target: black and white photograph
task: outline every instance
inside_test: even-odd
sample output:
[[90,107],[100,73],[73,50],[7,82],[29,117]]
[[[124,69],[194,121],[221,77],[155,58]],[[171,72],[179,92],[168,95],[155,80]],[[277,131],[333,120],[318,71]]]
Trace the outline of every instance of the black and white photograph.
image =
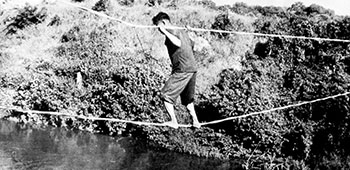
[[350,0],[344,0],[33,0],[0,0],[0,170],[345,170],[350,169],[350,65]]

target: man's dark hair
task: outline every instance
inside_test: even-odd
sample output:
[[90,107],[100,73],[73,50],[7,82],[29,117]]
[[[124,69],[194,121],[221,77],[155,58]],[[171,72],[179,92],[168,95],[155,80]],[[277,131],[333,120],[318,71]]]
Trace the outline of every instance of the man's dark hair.
[[157,15],[152,18],[153,24],[156,25],[157,25],[159,21],[163,20],[163,19],[171,21],[170,20],[170,19],[169,15],[163,12],[159,12]]

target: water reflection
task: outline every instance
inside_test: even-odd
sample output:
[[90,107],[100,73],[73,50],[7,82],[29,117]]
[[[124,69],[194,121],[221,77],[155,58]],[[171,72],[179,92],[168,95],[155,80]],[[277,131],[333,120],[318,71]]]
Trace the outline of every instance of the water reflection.
[[63,129],[55,128],[38,129],[28,126],[16,124],[8,121],[0,120],[0,169],[50,169],[54,170],[59,169],[63,169],[67,170],[72,169],[138,169],[168,169],[172,170],[183,169],[234,169],[231,163],[200,158],[169,152],[165,152],[155,151],[148,149],[143,145],[130,138],[115,138],[78,131],[68,131]]

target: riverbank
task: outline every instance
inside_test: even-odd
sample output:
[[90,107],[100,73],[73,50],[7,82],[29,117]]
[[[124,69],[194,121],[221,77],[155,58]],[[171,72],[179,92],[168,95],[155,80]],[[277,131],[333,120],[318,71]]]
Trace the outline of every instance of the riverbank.
[[236,169],[234,162],[214,160],[185,155],[167,151],[158,151],[150,149],[142,142],[129,137],[110,137],[102,135],[98,135],[80,131],[65,130],[61,128],[55,128],[49,127],[43,128],[33,127],[29,125],[18,124],[0,119],[0,169],[94,169],[160,169],[171,169],[175,170],[186,169],[218,169],[222,170],[229,169]]

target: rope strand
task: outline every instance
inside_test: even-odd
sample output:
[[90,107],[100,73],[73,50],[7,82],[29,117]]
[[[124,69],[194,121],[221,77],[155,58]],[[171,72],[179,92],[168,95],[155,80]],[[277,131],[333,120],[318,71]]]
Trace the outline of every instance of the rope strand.
[[250,114],[243,115],[230,117],[219,120],[212,121],[210,122],[202,123],[202,125],[216,124],[222,122],[226,121],[231,120],[248,117],[249,116],[253,116],[261,114],[265,114],[276,111],[283,110],[289,108],[296,107],[308,104],[312,104],[313,103],[330,99],[337,98],[343,96],[349,95],[350,93],[350,92],[346,92],[344,93],[335,95],[326,97],[313,100],[309,101],[307,101],[291,105],[284,106],[262,111],[250,113]]
[[[33,114],[33,113],[37,114],[46,115],[63,116],[79,118],[80,119],[91,120],[98,121],[96,120],[103,121],[109,121],[123,123],[129,123],[138,125],[157,126],[168,126],[167,124],[161,123],[144,122],[128,120],[124,120],[115,118],[107,118],[95,117],[91,117],[80,115],[73,115],[68,113],[58,112],[45,111],[31,110],[26,110],[14,107],[0,106],[0,109],[16,111],[16,112],[27,113]],[[179,124],[179,127],[190,127],[193,125],[185,125]]]
[[[288,35],[270,34],[256,33],[246,32],[234,31],[222,30],[208,29],[200,28],[184,27],[172,26],[168,26],[164,28],[173,29],[183,29],[200,32],[208,32],[225,33],[241,35],[250,35],[266,37],[280,37],[292,39],[306,39],[320,41],[342,42],[350,43],[350,40],[339,39],[323,38],[316,37],[296,36]],[[63,0],[58,0],[61,2],[67,5],[72,6],[91,13],[102,17],[108,18],[108,19],[116,21],[128,26],[138,28],[158,28],[158,26],[141,25],[137,24],[130,23],[114,17],[109,16],[103,13],[95,11],[91,9],[74,4]]]
[[[55,112],[45,111],[29,110],[25,110],[13,107],[1,106],[0,105],[0,109],[11,110],[24,113],[30,113],[43,114],[50,115],[63,116],[74,117],[82,119],[95,120],[110,121],[124,123],[129,123],[138,125],[157,126],[168,126],[167,124],[161,123],[144,122],[128,120],[125,120],[113,118],[107,118],[91,117],[79,115],[73,115],[66,113]],[[296,107],[308,104],[310,104],[318,102],[336,98],[343,96],[346,96],[350,94],[350,92],[346,92],[344,93],[330,96],[313,100],[309,101],[305,101],[300,103],[284,106],[261,111],[243,115],[238,116],[234,116],[222,119],[212,121],[208,122],[200,123],[201,126],[220,123],[226,121],[237,119],[244,118],[251,116],[255,116],[261,114],[265,114],[270,113],[276,111],[283,110],[289,108]],[[179,127],[190,127],[193,125],[185,125],[179,124]]]

